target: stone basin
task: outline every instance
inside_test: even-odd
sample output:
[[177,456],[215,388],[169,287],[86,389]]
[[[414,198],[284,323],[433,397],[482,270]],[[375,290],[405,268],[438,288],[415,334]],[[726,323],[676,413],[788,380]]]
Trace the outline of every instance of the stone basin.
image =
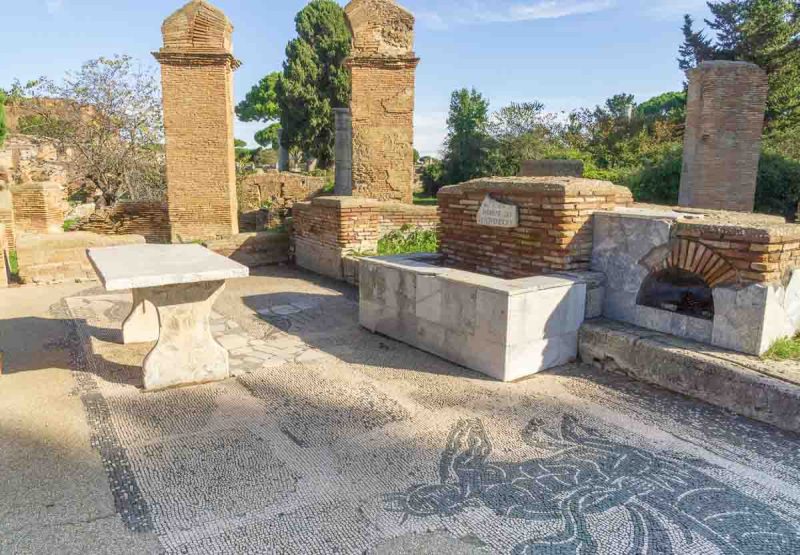
[[360,268],[360,324],[366,328],[406,343],[502,381],[513,381],[576,359],[578,331],[585,318],[587,283],[579,278],[545,275],[509,280],[440,266],[438,256],[416,254],[361,259]]

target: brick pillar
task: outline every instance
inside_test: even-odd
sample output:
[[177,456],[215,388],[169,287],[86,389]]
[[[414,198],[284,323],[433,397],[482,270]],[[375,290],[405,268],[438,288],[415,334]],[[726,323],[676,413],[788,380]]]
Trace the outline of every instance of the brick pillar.
[[413,126],[415,70],[419,60],[413,51],[414,29],[414,16],[390,0],[353,0],[344,8],[354,37],[351,54],[347,62],[352,80],[351,114],[353,139],[352,164],[353,196],[412,203],[414,176],[413,149]]
[[222,12],[203,0],[194,0],[167,18],[162,25],[163,47],[154,55],[161,65],[167,168],[168,202],[172,242],[182,242],[227,237],[238,233],[234,146],[233,73],[241,64],[232,56],[232,25]]
[[335,181],[334,194],[337,196],[351,196],[353,191],[352,180],[352,144],[353,140],[352,127],[352,120],[349,108],[334,108],[335,122]]
[[683,161],[679,205],[688,207],[753,212],[768,85],[766,73],[756,65],[743,62],[716,61],[703,63],[688,72],[689,81]]

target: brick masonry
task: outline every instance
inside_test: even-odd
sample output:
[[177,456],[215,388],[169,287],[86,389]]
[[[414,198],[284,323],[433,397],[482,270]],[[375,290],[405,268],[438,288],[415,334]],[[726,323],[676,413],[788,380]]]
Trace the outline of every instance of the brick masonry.
[[187,4],[165,20],[162,27],[163,49],[153,54],[161,64],[166,144],[168,199],[172,241],[179,242],[226,237],[238,233],[233,124],[233,72],[240,64],[232,55],[231,39],[233,27],[223,13],[203,0],[196,0]]
[[294,236],[308,239],[349,252],[357,251],[374,252],[381,237],[406,225],[434,230],[438,224],[439,218],[435,207],[409,205],[348,197],[321,197],[310,202],[294,204],[293,231]]
[[756,65],[742,62],[704,62],[688,72],[689,83],[683,163],[679,205],[688,207],[753,212],[768,85],[766,73]]
[[12,185],[11,190],[13,201],[13,216],[16,234],[27,232],[38,233],[62,233],[66,206],[63,189],[59,184],[51,182],[33,182],[22,185]]
[[266,202],[278,199],[290,205],[295,202],[309,200],[320,194],[326,185],[326,178],[310,176],[288,172],[267,172],[260,174],[253,174],[243,179],[239,187],[239,211],[246,212],[259,209]]
[[682,221],[677,224],[676,237],[686,245],[682,250],[690,261],[689,250],[694,245],[695,259],[701,247],[711,252],[723,261],[717,266],[717,276],[708,275],[711,267],[706,263],[706,268],[684,268],[703,276],[710,285],[718,285],[728,283],[774,283],[786,280],[791,271],[800,267],[800,226],[781,222],[747,223],[695,223]]
[[419,60],[413,51],[414,31],[414,16],[390,0],[353,0],[344,8],[353,34],[353,49],[347,62],[352,78],[351,109],[353,142],[352,157],[353,196],[387,200],[396,200],[410,204],[412,200],[414,179],[413,146],[413,126],[415,71]]
[[228,238],[215,240],[205,243],[206,247],[215,252],[232,259],[251,268],[288,262],[289,258],[289,234],[284,232],[264,231],[266,232],[242,233]]
[[141,235],[150,243],[168,243],[170,239],[169,215],[166,202],[119,202],[112,208],[100,210],[80,221],[76,229],[104,235]]
[[[629,189],[604,181],[563,177],[518,178],[485,178],[443,188],[438,193],[440,216],[440,249],[446,265],[509,279],[562,271],[589,270],[593,241],[592,215],[596,212],[633,204]],[[520,225],[514,229],[484,226],[477,223],[478,210],[487,195],[498,201],[519,206]]]

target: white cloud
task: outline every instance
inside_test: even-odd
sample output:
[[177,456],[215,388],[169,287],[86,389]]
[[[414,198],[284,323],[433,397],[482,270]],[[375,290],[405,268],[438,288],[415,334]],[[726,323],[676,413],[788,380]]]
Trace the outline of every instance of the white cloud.
[[64,0],[46,0],[46,6],[47,12],[52,15],[57,13],[62,10],[64,4]]
[[436,11],[428,10],[417,13],[420,23],[436,30],[446,29],[451,24],[504,23],[559,18],[602,11],[611,8],[616,4],[616,0],[541,0],[510,3],[505,0],[454,0]]

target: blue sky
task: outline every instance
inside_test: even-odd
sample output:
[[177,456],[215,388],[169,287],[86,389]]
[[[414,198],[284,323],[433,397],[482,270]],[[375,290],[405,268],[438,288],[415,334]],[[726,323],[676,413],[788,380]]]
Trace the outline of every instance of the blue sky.
[[[423,154],[436,154],[444,136],[450,93],[460,87],[475,87],[488,97],[494,109],[513,101],[541,100],[549,111],[557,112],[597,104],[615,93],[630,92],[641,101],[665,91],[680,89],[684,78],[676,63],[683,13],[693,13],[698,19],[708,14],[704,0],[405,0],[402,4],[417,16],[416,52],[422,60],[417,73],[415,144]],[[155,66],[150,52],[160,48],[160,23],[183,2],[162,0],[4,0],[3,40],[0,49],[0,87],[8,86],[15,77],[24,81],[42,75],[57,77],[95,56],[126,53]],[[280,68],[286,43],[294,34],[293,19],[305,0],[214,0],[215,4],[226,12],[234,25],[234,49],[243,66],[235,75],[236,97],[240,99],[261,76]],[[259,124],[237,124],[237,137],[250,141]]]

